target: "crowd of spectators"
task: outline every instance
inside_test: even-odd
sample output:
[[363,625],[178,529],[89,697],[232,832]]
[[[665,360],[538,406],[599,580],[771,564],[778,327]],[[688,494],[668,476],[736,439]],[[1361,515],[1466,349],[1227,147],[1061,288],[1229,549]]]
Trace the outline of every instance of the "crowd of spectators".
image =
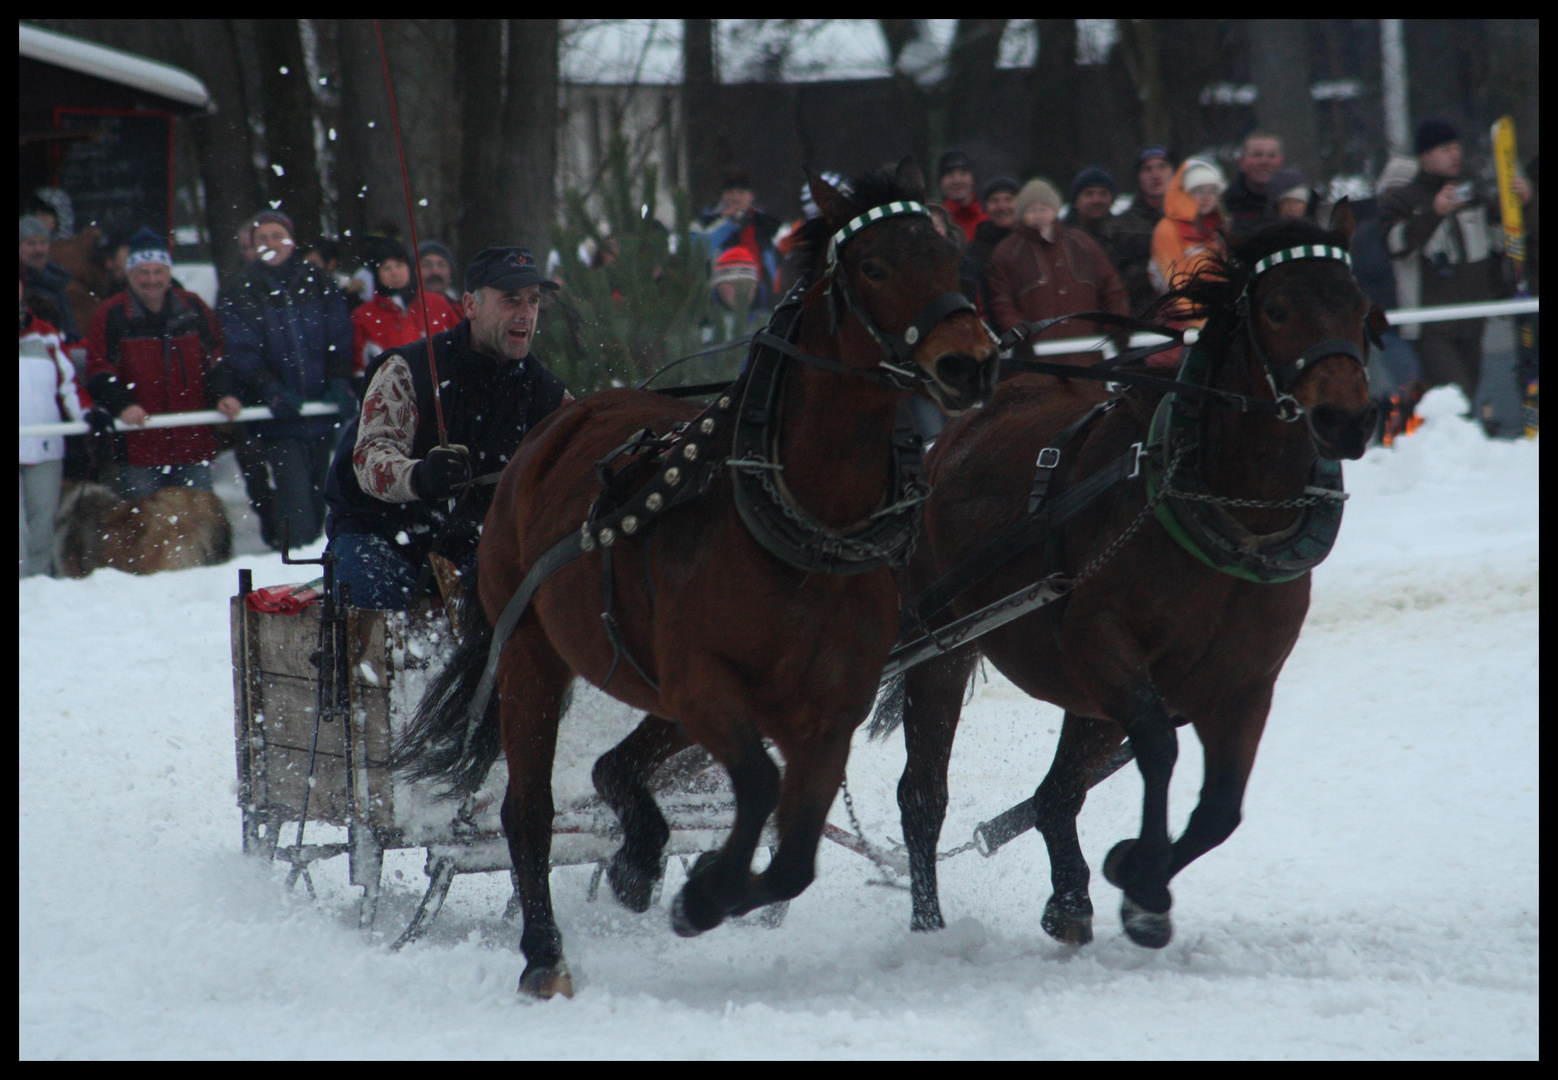
[[[18,223],[21,424],[85,418],[97,431],[73,467],[75,441],[55,436],[20,440],[20,574],[50,573],[51,532],[62,478],[72,471],[101,478],[129,500],[174,483],[211,488],[210,462],[220,450],[233,449],[267,544],[307,544],[324,529],[326,479],[341,427],[356,417],[375,359],[386,352],[456,328],[466,316],[452,250],[437,240],[423,241],[413,256],[388,226],[351,250],[331,238],[301,238],[288,215],[268,208],[245,222],[236,237],[244,269],[223,283],[214,311],[175,279],[167,239],[150,229],[96,237],[86,260],[60,265],[75,230],[69,200],[63,191],[45,189],[27,196]],[[1178,160],[1165,145],[1143,146],[1124,185],[1102,166],[1085,167],[1063,188],[1046,177],[980,176],[971,155],[950,149],[937,162],[938,199],[930,207],[937,229],[961,250],[960,287],[995,330],[1092,310],[1181,321],[1188,313],[1154,309],[1162,295],[1272,221],[1287,217],[1324,218],[1330,210],[1308,178],[1285,162],[1280,134],[1255,132],[1243,139],[1231,180],[1211,154]],[[1426,120],[1416,129],[1415,159],[1393,158],[1362,211],[1354,246],[1355,271],[1370,299],[1386,308],[1465,303],[1507,295],[1510,283],[1501,253],[1496,194],[1467,179],[1458,132],[1443,120]],[[782,270],[800,224],[819,213],[808,187],[801,188],[803,218],[786,224],[759,206],[749,176],[733,171],[691,233],[708,258],[710,305],[730,336],[749,332],[789,284]],[[1415,397],[1434,385],[1455,384],[1474,400],[1482,361],[1482,319],[1405,326],[1390,332],[1370,371],[1377,397]],[[113,419],[135,429],[157,414],[215,408],[230,418],[252,404],[270,408],[270,421],[112,432]],[[1077,320],[1052,327],[1029,340],[1105,337],[1104,326]],[[1084,349],[1051,359],[1088,364],[1100,353]],[[304,415],[307,402],[333,403],[336,415]],[[609,240],[592,264],[610,265]],[[828,172],[824,178],[847,193],[845,178]]]

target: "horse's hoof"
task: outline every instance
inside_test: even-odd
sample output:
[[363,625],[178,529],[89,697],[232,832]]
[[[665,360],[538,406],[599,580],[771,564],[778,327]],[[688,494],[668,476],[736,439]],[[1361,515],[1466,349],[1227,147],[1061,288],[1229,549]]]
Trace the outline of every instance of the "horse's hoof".
[[1103,871],[1105,878],[1109,883],[1117,888],[1124,888],[1123,870],[1125,861],[1137,842],[1136,839],[1127,839],[1119,842],[1112,848],[1104,860]]
[[565,963],[559,962],[556,966],[540,968],[527,966],[520,979],[518,990],[521,994],[543,1000],[549,999],[559,994],[570,999],[575,995],[570,973]]
[[621,905],[631,911],[641,914],[647,911],[651,905],[655,885],[658,879],[658,873],[647,873],[627,862],[619,851],[607,865],[606,877],[614,895]]
[[687,885],[677,892],[671,906],[670,920],[673,931],[678,935],[685,938],[696,937],[718,925],[721,920],[717,919],[709,926],[699,926],[688,912]]
[[1149,911],[1134,902],[1127,896],[1122,900],[1121,917],[1123,926],[1127,935],[1134,943],[1145,948],[1160,949],[1166,947],[1172,939],[1173,931],[1171,915],[1166,911],[1159,913]]
[[1093,941],[1092,914],[1092,905],[1084,896],[1079,903],[1073,899],[1062,901],[1058,896],[1052,896],[1047,902],[1041,921],[1042,928],[1054,939],[1064,944],[1075,946],[1085,945]]

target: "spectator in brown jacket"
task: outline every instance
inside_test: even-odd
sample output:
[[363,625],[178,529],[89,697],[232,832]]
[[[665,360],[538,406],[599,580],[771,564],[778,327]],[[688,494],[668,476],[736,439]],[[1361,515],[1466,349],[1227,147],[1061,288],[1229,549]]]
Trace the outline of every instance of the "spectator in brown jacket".
[[[1128,299],[1123,283],[1101,248],[1083,232],[1060,225],[1058,218],[1062,203],[1058,190],[1045,179],[1029,180],[1016,198],[1017,230],[996,248],[987,271],[993,318],[1002,333],[1022,321],[1039,321],[1081,311],[1099,310],[1128,315]],[[1058,325],[1029,338],[1030,342],[1079,337],[1107,332],[1097,324],[1081,320]],[[1101,354],[1089,351],[1048,358],[1062,362],[1084,364],[1098,360]]]

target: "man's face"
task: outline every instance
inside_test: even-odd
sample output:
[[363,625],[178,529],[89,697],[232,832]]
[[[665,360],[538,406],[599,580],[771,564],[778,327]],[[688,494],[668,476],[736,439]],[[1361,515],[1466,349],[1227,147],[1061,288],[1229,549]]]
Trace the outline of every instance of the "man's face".
[[171,285],[171,269],[162,263],[143,263],[128,271],[127,280],[128,286],[133,295],[148,308],[154,311],[160,311],[165,297]]
[[735,219],[742,217],[752,208],[754,197],[751,188],[726,188],[721,194],[721,205],[722,213],[726,218]]
[[398,258],[390,258],[383,261],[380,265],[377,275],[377,279],[381,287],[393,290],[405,288],[410,283],[411,271],[408,263]]
[[948,171],[940,177],[940,185],[944,197],[958,203],[966,203],[972,199],[974,188],[974,175],[971,170],[964,168],[955,168]]
[[1003,190],[992,193],[984,204],[985,212],[994,224],[1002,228],[1011,228],[1015,221],[1015,193]]
[[1271,138],[1252,138],[1245,141],[1240,160],[1240,168],[1249,183],[1258,188],[1263,188],[1274,172],[1281,168],[1283,161],[1281,146],[1278,140]]
[[440,254],[430,253],[420,257],[420,268],[425,287],[431,292],[445,293],[450,285],[453,271],[449,261]]
[[35,236],[19,241],[19,262],[30,269],[38,270],[43,268],[49,261],[51,244],[48,236]]
[[531,286],[506,291],[488,287],[481,288],[480,294],[465,293],[462,299],[463,310],[470,321],[472,341],[481,352],[495,359],[521,360],[529,354],[537,325],[541,286]]
[[281,266],[293,255],[295,243],[285,226],[275,222],[265,222],[254,227],[253,232],[253,240],[257,259],[270,266]]
[[1155,157],[1140,165],[1138,172],[1138,190],[1149,199],[1161,199],[1166,193],[1174,173],[1174,169],[1167,159]]
[[1462,164],[1462,151],[1459,141],[1453,141],[1434,148],[1419,156],[1419,162],[1424,172],[1432,176],[1450,178],[1459,176]]
[[240,255],[245,264],[255,262],[256,256],[252,225],[244,225],[238,231],[236,235],[237,244]]
[[1083,189],[1078,194],[1074,202],[1075,209],[1079,217],[1086,220],[1095,220],[1108,216],[1114,197],[1113,193],[1106,187],[1094,185]]

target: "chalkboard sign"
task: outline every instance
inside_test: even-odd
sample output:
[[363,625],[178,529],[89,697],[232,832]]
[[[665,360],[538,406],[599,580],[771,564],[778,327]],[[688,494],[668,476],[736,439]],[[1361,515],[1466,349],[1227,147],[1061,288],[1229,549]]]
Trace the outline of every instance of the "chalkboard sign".
[[58,110],[55,126],[68,131],[94,131],[96,138],[71,141],[64,150],[58,173],[59,183],[71,197],[78,229],[93,224],[106,231],[131,230],[146,226],[166,236],[171,230],[172,186],[172,117],[166,114]]

